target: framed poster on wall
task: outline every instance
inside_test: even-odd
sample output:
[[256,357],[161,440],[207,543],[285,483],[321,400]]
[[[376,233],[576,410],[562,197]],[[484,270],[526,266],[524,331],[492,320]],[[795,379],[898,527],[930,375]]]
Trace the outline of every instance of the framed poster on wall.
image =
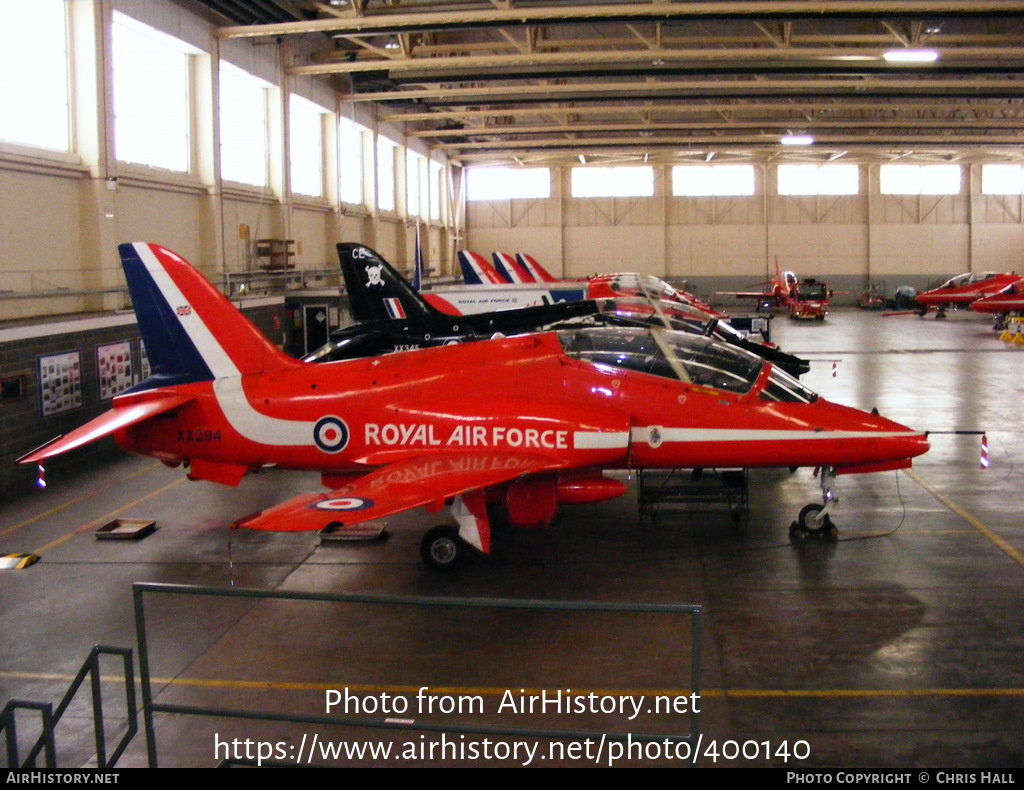
[[99,383],[100,400],[108,400],[132,387],[134,383],[132,368],[132,356],[130,340],[96,346],[97,370],[97,375]]
[[81,407],[83,403],[81,372],[81,360],[79,350],[60,354],[38,356],[37,360],[40,397],[40,407],[42,416],[50,416]]
[[140,359],[139,368],[140,366],[140,372],[139,381],[142,382],[149,378],[152,374],[151,368],[146,347],[144,341],[140,337],[139,341]]

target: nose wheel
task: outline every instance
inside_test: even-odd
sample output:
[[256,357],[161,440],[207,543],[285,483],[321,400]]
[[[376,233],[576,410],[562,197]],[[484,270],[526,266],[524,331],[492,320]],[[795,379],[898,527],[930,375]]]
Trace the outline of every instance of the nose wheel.
[[791,524],[790,535],[801,539],[812,535],[814,536],[835,538],[838,534],[838,530],[831,520],[828,514],[824,512],[826,506],[812,502],[802,508],[796,521]]
[[820,470],[823,504],[811,503],[801,509],[797,518],[790,526],[790,538],[801,539],[811,536],[830,538],[837,538],[838,530],[831,520],[829,513],[834,503],[839,502],[834,496],[833,488],[835,477],[835,469],[831,467],[825,467]]

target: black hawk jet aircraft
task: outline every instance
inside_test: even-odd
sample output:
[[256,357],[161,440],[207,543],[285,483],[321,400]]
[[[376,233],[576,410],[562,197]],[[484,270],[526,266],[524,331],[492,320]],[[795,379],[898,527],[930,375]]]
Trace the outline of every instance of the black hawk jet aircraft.
[[304,362],[323,362],[366,357],[422,348],[577,326],[660,326],[715,338],[754,353],[794,376],[801,375],[809,370],[809,363],[772,346],[749,340],[718,319],[685,305],[652,298],[634,297],[564,302],[469,315],[450,315],[435,307],[374,250],[360,244],[338,243],[337,249],[355,323],[332,333],[328,343],[305,357]]

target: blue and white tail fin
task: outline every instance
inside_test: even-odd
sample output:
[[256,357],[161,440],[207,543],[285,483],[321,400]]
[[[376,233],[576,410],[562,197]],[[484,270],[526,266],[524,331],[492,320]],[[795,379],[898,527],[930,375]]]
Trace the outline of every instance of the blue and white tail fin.
[[464,280],[467,285],[493,284],[508,284],[506,280],[497,272],[489,262],[477,253],[466,250],[460,250],[457,254],[463,274]]
[[153,375],[137,389],[147,389],[279,370],[301,364],[283,353],[240,313],[238,309],[187,261],[173,252],[155,244],[136,242],[118,246],[126,278]]
[[496,271],[511,283],[530,283],[535,282],[535,278],[517,262],[515,257],[509,254],[500,252],[492,252],[492,260]]
[[553,276],[533,257],[527,254],[517,252],[516,257],[517,262],[532,275],[536,282],[558,282],[559,280]]

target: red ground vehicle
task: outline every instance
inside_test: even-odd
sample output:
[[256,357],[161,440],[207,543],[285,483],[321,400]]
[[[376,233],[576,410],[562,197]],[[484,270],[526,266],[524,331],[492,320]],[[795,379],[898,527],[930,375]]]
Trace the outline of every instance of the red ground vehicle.
[[791,287],[788,303],[789,318],[802,319],[824,320],[827,310],[829,292],[825,283],[811,278],[807,278],[798,282]]

